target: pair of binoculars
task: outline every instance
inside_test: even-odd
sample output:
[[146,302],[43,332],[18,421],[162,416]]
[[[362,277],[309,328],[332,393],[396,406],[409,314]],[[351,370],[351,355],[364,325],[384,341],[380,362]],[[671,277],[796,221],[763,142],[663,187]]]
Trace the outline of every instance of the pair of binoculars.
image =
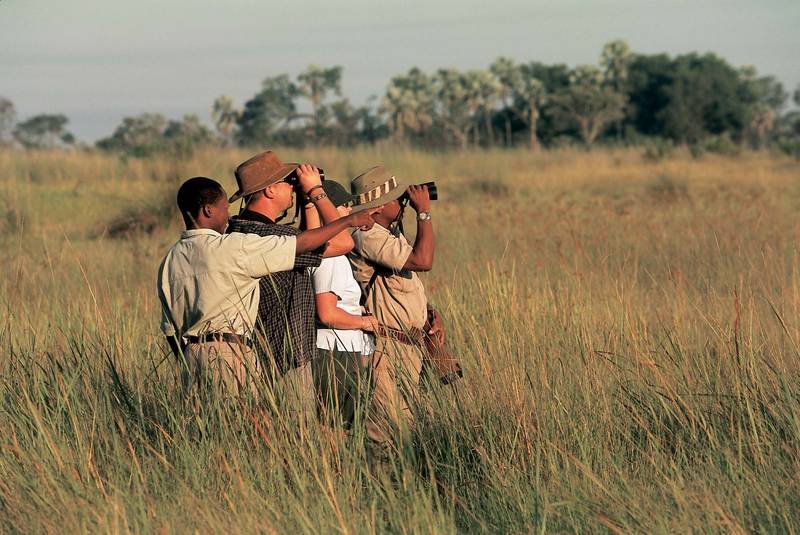
[[[426,183],[420,184],[417,186],[423,186],[427,187],[428,196],[431,201],[434,201],[438,199],[438,191],[435,182],[431,181]],[[401,200],[405,199],[408,200],[408,194],[404,193],[400,198]]]
[[[429,198],[432,202],[438,200],[438,190],[435,182],[431,181],[426,183],[420,184],[420,186],[426,186],[428,191]],[[284,180],[295,188],[299,188],[299,180],[297,176],[296,172],[294,172],[284,179]],[[325,180],[325,173],[322,168],[318,168],[319,174],[323,183]]]
[[429,199],[432,201],[438,200],[438,191],[435,182],[431,181],[420,185],[422,186],[426,186],[428,191]]
[[[285,178],[284,181],[291,185],[291,186],[295,188],[299,188],[299,179],[295,171]],[[323,183],[325,180],[325,173],[322,168],[318,168],[319,174]]]

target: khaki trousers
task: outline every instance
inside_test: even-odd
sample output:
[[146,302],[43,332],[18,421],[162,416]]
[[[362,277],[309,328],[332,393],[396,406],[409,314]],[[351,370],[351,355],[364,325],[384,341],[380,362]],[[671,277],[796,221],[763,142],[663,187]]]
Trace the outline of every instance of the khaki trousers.
[[314,417],[316,397],[311,362],[307,362],[299,367],[292,368],[281,375],[276,366],[267,364],[268,368],[265,374],[267,389],[268,402],[273,404],[283,412],[290,415],[304,425],[310,424]]
[[185,388],[195,385],[211,384],[225,394],[236,395],[248,390],[252,395],[257,392],[256,383],[260,368],[255,352],[250,348],[242,344],[220,341],[210,341],[199,343],[189,343],[184,350],[185,366],[182,373],[182,382]]
[[377,337],[376,348],[371,360],[372,383],[373,391],[367,422],[367,435],[372,442],[386,443],[403,437],[413,424],[413,414],[410,406],[417,396],[422,363],[421,349],[416,346],[403,344],[386,337]]
[[320,420],[325,424],[336,428],[351,429],[359,413],[364,415],[371,389],[371,355],[364,355],[360,353],[335,350],[318,349],[314,365],[314,377],[318,399],[318,408]]

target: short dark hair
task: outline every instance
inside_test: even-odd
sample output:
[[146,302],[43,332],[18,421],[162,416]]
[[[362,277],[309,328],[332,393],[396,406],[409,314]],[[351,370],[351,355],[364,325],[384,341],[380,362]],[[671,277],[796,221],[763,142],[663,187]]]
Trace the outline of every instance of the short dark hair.
[[190,223],[193,218],[197,218],[202,207],[207,205],[216,203],[219,199],[225,195],[224,190],[220,184],[214,180],[206,177],[194,177],[185,181],[178,190],[177,197],[177,204],[185,222]]

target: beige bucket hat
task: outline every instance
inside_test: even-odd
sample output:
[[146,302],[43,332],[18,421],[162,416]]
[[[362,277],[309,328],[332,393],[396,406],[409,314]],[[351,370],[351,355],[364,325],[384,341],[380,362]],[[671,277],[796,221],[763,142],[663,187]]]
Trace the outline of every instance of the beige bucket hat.
[[283,163],[273,151],[265,151],[240,164],[235,171],[238,189],[228,201],[233,202],[243,197],[262,190],[275,183],[287,177],[299,167],[299,163]]
[[406,191],[408,184],[392,175],[382,166],[376,166],[369,169],[352,179],[350,186],[354,198],[353,211],[357,211],[377,207],[392,201],[402,196]]

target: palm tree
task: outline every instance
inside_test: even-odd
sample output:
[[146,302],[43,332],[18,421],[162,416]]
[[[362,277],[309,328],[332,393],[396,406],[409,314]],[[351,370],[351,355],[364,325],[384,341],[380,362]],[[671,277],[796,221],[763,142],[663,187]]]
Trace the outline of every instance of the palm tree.
[[341,97],[341,81],[343,68],[339,66],[328,68],[322,68],[315,65],[310,65],[305,72],[299,74],[297,78],[297,89],[299,94],[309,99],[312,109],[311,119],[315,127],[316,138],[320,134],[322,128],[330,115],[323,107],[323,102],[326,96],[331,92]]
[[[609,42],[604,46],[601,54],[600,65],[604,70],[604,81],[616,92],[624,98],[629,71],[630,64],[633,58],[633,54],[630,49],[626,41],[620,39]],[[622,134],[621,123],[621,117],[616,120],[616,135],[619,140]]]
[[211,110],[211,115],[216,129],[222,141],[224,146],[230,146],[233,142],[234,131],[242,111],[237,109],[232,98],[228,96],[223,95],[214,100]]
[[547,101],[547,93],[544,84],[536,77],[532,66],[528,65],[522,65],[519,70],[520,75],[516,78],[514,89],[516,100],[524,105],[525,113],[519,113],[521,119],[528,126],[529,132],[529,146],[532,151],[538,151],[541,147],[537,132],[537,125],[541,107]]
[[[505,110],[512,113],[516,113],[515,108],[514,95],[515,87],[519,84],[520,73],[519,68],[512,59],[505,57],[499,57],[490,67],[490,71],[497,81],[499,85],[498,92],[498,96]],[[505,125],[505,141],[507,146],[511,146],[512,142],[512,138],[511,119],[509,113],[504,113]]]
[[[494,145],[494,131],[492,121],[495,104],[499,101],[501,86],[499,82],[490,72],[481,70],[467,72],[467,82],[470,91],[484,120],[484,124],[487,134],[487,139],[489,146]],[[475,128],[476,134],[480,129]],[[479,142],[476,135],[476,143]]]
[[433,123],[433,108],[431,78],[417,68],[412,68],[406,75],[396,76],[390,82],[381,105],[381,111],[388,116],[388,125],[396,141],[403,141],[409,132],[420,135]]
[[473,75],[466,75],[455,69],[440,69],[434,78],[434,84],[439,112],[438,116],[459,147],[463,150],[468,146],[470,132],[474,126],[473,117],[478,105],[475,91],[470,88],[474,79]]

